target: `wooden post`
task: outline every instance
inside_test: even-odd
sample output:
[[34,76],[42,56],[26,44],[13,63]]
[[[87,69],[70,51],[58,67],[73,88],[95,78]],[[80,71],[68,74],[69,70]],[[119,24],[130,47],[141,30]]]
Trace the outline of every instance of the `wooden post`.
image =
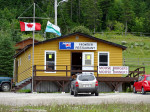
[[66,67],[66,78],[67,76],[67,65]]
[[34,76],[36,76],[36,65],[34,65]]
[[98,76],[98,65],[97,67],[97,78]]
[[63,93],[64,91],[64,82],[63,80],[62,91]]
[[36,83],[37,83],[35,79],[33,77],[34,82],[33,87],[33,92],[36,92]]

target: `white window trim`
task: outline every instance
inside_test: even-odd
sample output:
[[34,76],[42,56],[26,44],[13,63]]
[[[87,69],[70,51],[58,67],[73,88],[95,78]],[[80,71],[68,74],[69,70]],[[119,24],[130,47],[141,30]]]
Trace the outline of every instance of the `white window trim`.
[[108,55],[108,67],[110,64],[109,63],[110,61],[109,56],[110,58],[109,53],[109,52],[102,51],[104,52],[99,51],[98,54],[98,67],[99,65],[99,53],[107,53]]
[[[56,51],[46,50],[45,51],[45,58],[44,65],[46,65],[46,52],[54,52],[55,54],[55,64],[56,65]],[[45,71],[45,73],[56,73],[56,71],[55,72],[49,72]],[[44,70],[46,70],[46,66],[44,66]],[[56,67],[57,66],[55,66],[55,70],[56,70]]]

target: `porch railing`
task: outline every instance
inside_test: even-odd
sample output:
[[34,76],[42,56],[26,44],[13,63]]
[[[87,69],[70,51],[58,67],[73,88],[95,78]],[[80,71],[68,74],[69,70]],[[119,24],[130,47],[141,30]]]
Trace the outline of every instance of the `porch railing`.
[[[66,72],[66,78],[68,76],[68,72],[71,72],[69,73],[74,72],[80,72],[78,73],[85,72],[96,72],[97,74],[97,78],[98,76],[98,66],[88,66],[74,65],[34,65],[34,76],[36,76],[36,72]],[[78,70],[72,70],[72,67],[92,67],[95,69],[93,70],[82,70],[76,69]],[[51,69],[52,70],[48,69],[41,69],[44,67],[54,67],[55,66],[60,67],[60,69],[53,70]]]
[[[98,70],[98,66],[88,66],[74,65],[34,65],[34,76],[36,76],[36,72],[46,72],[44,71],[49,72],[66,72],[66,77],[68,77],[68,72],[72,73],[73,72],[77,73],[86,72],[92,72],[96,73],[97,77],[99,77]],[[128,73],[126,77],[139,77],[140,74],[144,74],[145,72],[145,67],[140,67],[138,68],[133,71],[129,71],[129,75]],[[72,70],[72,67],[93,67],[94,70]],[[49,67],[47,66],[52,67],[56,66],[63,67],[63,70],[62,68],[54,70],[50,69],[52,70],[48,69],[43,69],[43,67]]]

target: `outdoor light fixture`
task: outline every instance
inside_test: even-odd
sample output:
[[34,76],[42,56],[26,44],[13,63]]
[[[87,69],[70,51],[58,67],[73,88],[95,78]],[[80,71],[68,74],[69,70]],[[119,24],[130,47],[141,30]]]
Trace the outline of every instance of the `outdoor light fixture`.
[[76,38],[77,41],[79,38],[79,36],[74,37]]
[[55,0],[54,8],[55,12],[55,25],[57,25],[57,7],[58,7],[60,3],[67,2],[68,2],[68,0],[64,0],[60,1],[57,5],[57,0]]

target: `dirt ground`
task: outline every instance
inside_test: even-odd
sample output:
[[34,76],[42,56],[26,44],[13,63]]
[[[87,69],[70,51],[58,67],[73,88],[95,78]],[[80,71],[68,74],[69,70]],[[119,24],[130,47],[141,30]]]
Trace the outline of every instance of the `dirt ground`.
[[138,103],[150,103],[150,93],[148,93],[145,95],[143,95],[139,93],[136,94],[132,93],[99,93],[99,96],[95,96],[90,94],[81,94],[76,97],[75,97],[69,93],[18,93],[4,92],[0,92],[0,104],[16,106],[34,105],[43,105],[60,104],[93,104],[110,103],[129,103],[133,104]]

